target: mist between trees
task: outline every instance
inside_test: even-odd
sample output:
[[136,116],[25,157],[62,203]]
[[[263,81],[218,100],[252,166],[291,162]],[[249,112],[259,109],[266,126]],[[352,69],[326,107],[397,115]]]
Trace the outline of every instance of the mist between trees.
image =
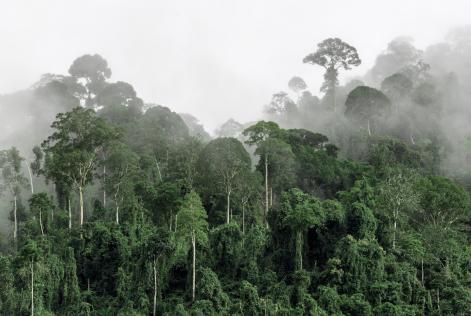
[[29,89],[0,96],[0,180],[2,223],[0,258],[0,315],[437,315],[468,315],[471,304],[471,238],[470,158],[471,28],[458,28],[443,41],[420,51],[409,38],[394,38],[365,75],[339,84],[339,77],[361,64],[361,55],[352,44],[337,38],[329,38],[313,46],[300,62],[312,65],[313,73],[323,71],[324,85],[310,88],[298,75],[287,79],[287,88],[272,95],[261,113],[254,113],[253,121],[241,123],[231,119],[220,126],[213,137],[197,119],[198,113],[179,114],[164,106],[143,101],[130,83],[112,81],[112,71],[103,55],[82,55],[72,62],[67,74],[45,74]]

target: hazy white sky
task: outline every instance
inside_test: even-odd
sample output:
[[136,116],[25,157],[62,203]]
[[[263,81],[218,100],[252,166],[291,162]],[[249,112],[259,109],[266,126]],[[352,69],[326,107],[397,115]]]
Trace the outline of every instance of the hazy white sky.
[[253,119],[270,99],[272,93],[285,89],[287,81],[294,75],[303,76],[313,92],[317,92],[322,79],[322,69],[302,63],[302,58],[314,49],[316,44],[327,37],[339,37],[357,48],[364,63],[348,75],[362,74],[374,63],[374,59],[394,37],[404,35],[414,37],[415,45],[421,48],[442,39],[451,28],[470,23],[471,1],[401,0],[287,1],[227,0],[149,1],[87,0],[74,1],[58,0],[1,0],[0,5],[0,94],[28,87],[46,72],[65,74],[74,58],[86,53],[98,53],[107,59],[113,72],[112,81],[121,80],[133,84],[139,95],[147,102],[154,102],[170,107],[173,111],[193,113],[211,130],[230,117],[242,121]]

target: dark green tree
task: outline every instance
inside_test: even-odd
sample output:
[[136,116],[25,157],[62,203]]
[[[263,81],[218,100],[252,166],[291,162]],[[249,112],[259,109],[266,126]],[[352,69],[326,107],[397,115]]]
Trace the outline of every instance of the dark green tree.
[[329,38],[316,45],[318,46],[316,51],[304,57],[302,62],[322,66],[325,70],[324,79],[324,83],[321,88],[321,91],[325,91],[331,95],[332,99],[332,105],[334,112],[336,109],[336,87],[338,84],[338,73],[340,69],[349,70],[353,66],[357,66],[361,64],[361,61],[355,48],[338,38]]

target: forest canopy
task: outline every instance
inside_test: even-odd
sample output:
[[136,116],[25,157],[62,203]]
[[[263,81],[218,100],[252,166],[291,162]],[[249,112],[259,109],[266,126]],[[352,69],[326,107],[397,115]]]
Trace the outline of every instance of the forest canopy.
[[[340,84],[339,74],[361,64],[361,55],[353,45],[335,37],[320,42],[298,62],[321,67],[325,77],[318,96],[299,75],[287,80],[288,91],[276,92],[252,122],[242,123],[230,119],[219,127],[214,138],[192,114],[179,114],[164,106],[145,102],[131,84],[123,81],[112,82],[112,68],[101,54],[86,54],[73,60],[67,74],[45,74],[29,89],[0,97],[0,112],[35,118],[3,137],[0,150],[0,206],[9,219],[0,239],[0,315],[426,315],[468,315],[471,304],[471,172],[466,166],[471,156],[471,130],[463,125],[470,113],[464,105],[470,96],[468,73],[445,56],[443,45],[420,51],[405,39],[394,39],[365,76]],[[471,33],[448,41],[447,56],[462,56],[464,48],[471,55]]]

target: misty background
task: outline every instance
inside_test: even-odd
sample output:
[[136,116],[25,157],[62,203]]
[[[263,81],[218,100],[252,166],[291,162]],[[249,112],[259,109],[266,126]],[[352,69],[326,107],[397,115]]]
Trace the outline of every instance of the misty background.
[[[390,2],[376,1],[349,2],[279,1],[176,1],[168,2],[138,1],[83,1],[73,6],[69,2],[50,1],[19,1],[3,6],[0,12],[0,35],[3,43],[0,58],[0,150],[16,145],[29,164],[33,158],[31,148],[39,144],[50,132],[49,127],[57,113],[66,112],[78,102],[60,87],[50,83],[55,80],[64,81],[74,60],[85,54],[99,54],[106,60],[111,71],[110,83],[123,81],[129,83],[146,108],[162,105],[179,114],[191,131],[205,141],[214,136],[240,136],[240,132],[251,123],[260,119],[271,119],[286,128],[304,128],[327,135],[340,149],[341,158],[359,159],[352,137],[359,128],[344,116],[346,96],[357,86],[366,85],[382,90],[400,110],[389,115],[372,133],[393,136],[423,148],[430,142],[440,144],[441,172],[457,179],[469,177],[468,165],[471,161],[471,106],[471,27],[467,26],[469,7],[465,1],[448,1],[445,7],[441,1]],[[356,48],[362,61],[358,67],[339,73],[338,112],[328,111],[328,101],[320,88],[324,79],[324,68],[303,63],[303,58],[316,49],[319,42],[330,37],[338,37]],[[382,85],[384,79],[397,73],[407,74],[413,82],[411,95],[406,98],[389,95]],[[288,81],[295,76],[302,78],[307,85],[308,98],[288,88]],[[7,225],[6,197],[2,196],[0,230]],[[286,110],[286,104],[292,104],[300,110],[295,113]],[[272,111],[278,101],[282,112]]]
[[0,14],[0,37],[2,41],[2,51],[0,55],[0,95],[30,87],[45,73],[65,74],[73,60],[81,55],[98,53],[106,59],[113,72],[112,80],[130,82],[143,100],[164,105],[179,113],[194,113],[211,133],[223,122],[232,117],[238,121],[249,121],[267,104],[274,91],[284,89],[291,76],[301,76],[316,94],[323,80],[321,68],[304,64],[300,61],[309,52],[313,51],[317,43],[328,37],[338,37],[357,48],[363,63],[352,71],[339,74],[342,83],[348,78],[366,73],[375,63],[376,56],[385,50],[389,41],[398,36],[410,36],[417,48],[424,49],[445,39],[451,29],[469,23],[469,1],[459,1],[414,1],[273,1],[132,1],[110,0],[72,2],[55,0],[28,1],[20,0],[1,4]]

